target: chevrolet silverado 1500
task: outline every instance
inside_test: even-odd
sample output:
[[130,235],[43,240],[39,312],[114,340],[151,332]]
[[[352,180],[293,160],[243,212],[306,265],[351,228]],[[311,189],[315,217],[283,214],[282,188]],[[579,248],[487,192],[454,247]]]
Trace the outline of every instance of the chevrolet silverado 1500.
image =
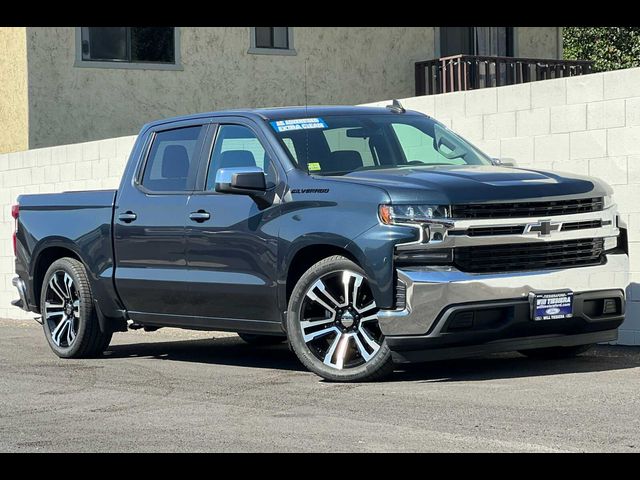
[[156,329],[164,326],[236,332],[251,345],[287,342],[306,368],[333,382],[372,380],[391,372],[395,363],[468,356],[501,351],[517,351],[536,357],[576,355],[595,343],[615,340],[623,318],[628,270],[627,235],[607,186],[594,178],[506,166],[491,158],[438,121],[395,104],[388,107],[300,107],[216,112],[155,121],[142,127],[117,190],[21,195],[14,206],[17,306],[40,315],[46,339],[57,356],[71,358],[100,355],[108,347],[113,332],[133,328]]

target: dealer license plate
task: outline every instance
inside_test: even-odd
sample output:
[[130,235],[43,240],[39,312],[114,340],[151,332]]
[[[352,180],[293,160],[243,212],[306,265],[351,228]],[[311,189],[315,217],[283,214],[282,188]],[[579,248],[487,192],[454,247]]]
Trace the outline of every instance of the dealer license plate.
[[573,292],[565,291],[563,292],[533,293],[530,296],[532,311],[532,318],[536,321],[572,318],[573,314]]

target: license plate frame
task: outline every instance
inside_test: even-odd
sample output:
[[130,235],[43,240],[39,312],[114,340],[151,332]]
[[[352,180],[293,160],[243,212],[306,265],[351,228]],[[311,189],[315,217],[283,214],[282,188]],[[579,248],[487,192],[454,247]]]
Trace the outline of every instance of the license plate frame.
[[563,320],[573,318],[574,294],[571,290],[561,290],[559,291],[533,292],[529,293],[529,299],[531,307],[531,320],[536,321]]

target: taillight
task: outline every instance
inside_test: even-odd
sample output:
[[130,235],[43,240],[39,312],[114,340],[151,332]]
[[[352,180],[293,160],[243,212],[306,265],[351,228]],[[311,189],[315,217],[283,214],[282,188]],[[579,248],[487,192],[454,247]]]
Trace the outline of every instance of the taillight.
[[14,218],[15,224],[13,236],[13,244],[14,256],[17,256],[17,234],[18,228],[19,208],[19,204],[16,204],[12,206],[11,213],[12,217]]

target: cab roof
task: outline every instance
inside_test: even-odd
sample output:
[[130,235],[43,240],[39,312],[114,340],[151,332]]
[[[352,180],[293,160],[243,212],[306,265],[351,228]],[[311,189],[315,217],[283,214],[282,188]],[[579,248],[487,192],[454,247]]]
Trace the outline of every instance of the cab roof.
[[262,108],[256,109],[235,109],[200,113],[174,117],[159,120],[148,123],[146,126],[151,127],[163,124],[185,121],[202,118],[212,118],[224,116],[237,116],[268,121],[300,118],[330,116],[333,115],[381,115],[385,114],[410,115],[423,115],[421,113],[409,110],[403,113],[395,113],[391,110],[385,107],[351,106],[290,106],[288,107]]

